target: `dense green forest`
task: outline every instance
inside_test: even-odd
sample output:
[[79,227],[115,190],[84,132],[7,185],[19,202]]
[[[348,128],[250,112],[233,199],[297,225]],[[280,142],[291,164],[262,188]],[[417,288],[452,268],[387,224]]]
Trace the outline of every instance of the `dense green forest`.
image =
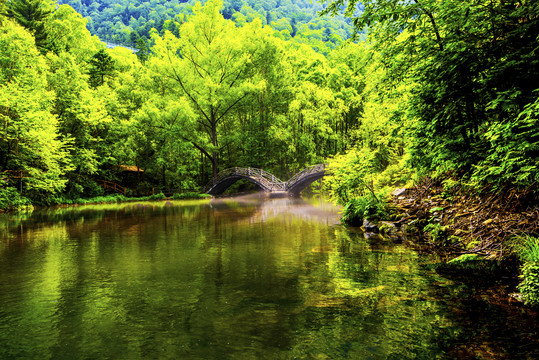
[[[381,74],[378,78],[376,93],[385,99],[398,98],[402,108],[391,113],[391,124],[404,128],[401,138],[405,141],[407,167],[419,176],[430,176],[444,180],[447,189],[455,186],[479,192],[502,192],[508,189],[530,190],[536,193],[539,176],[539,3],[535,1],[514,1],[508,2],[486,1],[418,1],[410,2],[395,0],[375,1],[371,0],[363,1],[362,13],[354,16],[358,1],[322,1],[328,5],[323,13],[338,13],[344,9],[358,29],[368,28],[369,36],[368,47],[374,58],[378,58]],[[372,190],[363,175],[384,171],[392,161],[382,143],[374,153],[371,147],[355,142],[353,150],[338,159],[336,167],[342,174],[334,187],[344,203],[359,192],[364,195]],[[355,167],[362,175],[348,173],[349,167]],[[360,117],[371,118],[364,111]],[[377,141],[387,138],[381,135]]]
[[[4,4],[0,42],[1,80],[0,113],[3,125],[0,144],[3,198],[16,203],[17,193],[37,204],[62,202],[71,198],[95,196],[103,192],[98,180],[121,181],[120,167],[130,165],[145,170],[132,187],[133,192],[144,193],[163,190],[198,189],[218,171],[231,166],[256,166],[286,177],[307,165],[324,161],[328,156],[344,150],[358,124],[357,118],[362,106],[365,47],[347,43],[326,57],[311,46],[282,39],[280,33],[257,19],[240,26],[222,16],[222,2],[214,1],[193,6],[193,13],[180,29],[180,36],[165,31],[164,36],[153,32],[151,52],[134,54],[125,48],[108,49],[86,29],[86,20],[68,5],[50,5],[38,0],[18,0]],[[23,172],[22,180],[15,176]]]
[[[449,188],[457,183],[482,191],[501,191],[508,188],[533,189],[538,179],[539,136],[538,61],[539,5],[535,2],[441,1],[404,2],[395,0],[365,1],[359,13],[357,2],[323,1],[324,12],[338,16],[315,17],[321,3],[278,1],[257,3],[212,1],[201,3],[154,2],[138,4],[74,3],[70,6],[36,0],[2,1],[0,37],[0,160],[2,202],[47,204],[103,194],[99,180],[123,182],[121,169],[130,166],[144,170],[131,179],[132,193],[197,189],[222,169],[232,166],[254,166],[286,178],[305,166],[330,160],[333,176],[327,183],[332,196],[344,204],[355,198],[374,195],[389,186],[411,182],[427,175],[443,179]],[[123,35],[149,36],[148,47],[135,54],[121,46],[109,51],[89,29],[112,39],[133,19],[143,19]],[[352,34],[340,14],[344,11],[357,32],[367,30],[369,38],[363,42],[341,41]],[[320,44],[331,39],[308,35],[318,30],[341,38],[322,52]],[[162,24],[158,30],[139,30],[146,20]],[[77,10],[92,17],[90,24]],[[295,26],[278,28],[279,21]]]
[[[92,34],[98,35],[100,39],[128,45],[134,47],[143,40],[146,44],[151,42],[151,31],[157,31],[161,36],[167,30],[179,37],[180,26],[192,15],[196,0],[153,0],[149,1],[105,0],[92,1],[88,0],[62,0],[58,3],[70,5],[79,13],[89,20],[87,26]],[[333,17],[320,17],[317,13],[323,9],[321,4],[307,0],[296,1],[286,0],[247,1],[235,0],[226,0],[221,11],[224,18],[233,20],[237,26],[242,26],[259,18],[264,25],[268,25],[276,31],[273,35],[283,39],[308,44],[320,51],[326,53],[340,45],[352,35],[353,31],[351,20],[339,14]]]

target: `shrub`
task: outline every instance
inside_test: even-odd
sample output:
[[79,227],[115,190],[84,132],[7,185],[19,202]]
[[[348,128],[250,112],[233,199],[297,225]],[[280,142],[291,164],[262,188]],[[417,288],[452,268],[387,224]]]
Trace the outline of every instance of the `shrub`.
[[488,184],[498,190],[502,189],[507,186],[524,189],[534,185],[539,179],[539,97],[535,102],[527,105],[524,110],[514,120],[492,124],[484,136],[491,145],[485,160],[476,165],[472,178],[473,181],[481,185]]
[[381,220],[387,218],[388,214],[388,208],[386,203],[376,198],[372,195],[367,195],[355,198],[348,201],[343,211],[342,222],[348,225],[354,226],[358,226],[362,225],[365,219],[373,221]]
[[521,267],[521,273],[520,277],[522,280],[518,287],[519,290],[525,303],[529,305],[535,306],[539,305],[539,238],[530,236],[521,237],[522,244],[519,250],[519,255],[524,264]]
[[446,179],[442,181],[443,190],[441,194],[441,198],[452,200],[453,196],[455,196],[459,191],[461,187],[461,185],[460,181],[455,180],[451,178]]
[[161,192],[162,193],[153,194],[151,195],[138,198],[135,199],[141,201],[154,200],[162,200],[166,198],[166,196]]
[[425,232],[429,232],[431,237],[432,242],[444,246],[442,245],[447,245],[449,241],[449,232],[448,232],[446,227],[442,226],[438,223],[431,223],[427,225],[426,225],[424,229]]
[[86,199],[77,199],[72,202],[81,205],[95,203],[109,203],[126,201],[127,199],[126,197],[121,194],[111,194],[109,195],[103,196],[99,196]]
[[2,187],[2,184],[0,184],[0,210],[13,211],[21,211],[26,209],[31,205],[31,201],[27,198],[21,195],[15,188],[6,186]]
[[522,295],[524,302],[529,305],[535,306],[539,305],[539,262],[526,262],[522,267],[522,273],[520,277],[522,280],[518,287],[518,289]]
[[519,255],[521,259],[525,262],[535,262],[539,263],[539,237],[525,236],[520,238],[521,245],[519,251]]
[[65,197],[71,199],[78,199],[84,197],[89,198],[100,197],[105,196],[105,191],[103,187],[98,184],[95,180],[87,178],[79,177],[80,178],[73,179],[69,182],[65,192]]
[[343,215],[341,221],[345,224],[352,226],[361,226],[363,222],[364,218],[363,213],[363,209],[359,200],[359,199],[355,198],[348,201],[343,210]]
[[171,198],[175,200],[190,199],[202,199],[206,198],[211,197],[211,195],[205,194],[201,194],[197,192],[186,192],[182,193],[174,193]]

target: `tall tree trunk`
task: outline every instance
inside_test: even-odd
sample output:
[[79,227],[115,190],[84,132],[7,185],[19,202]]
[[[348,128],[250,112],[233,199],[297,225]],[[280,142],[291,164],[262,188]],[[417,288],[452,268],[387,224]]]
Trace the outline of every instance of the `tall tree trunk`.
[[218,155],[216,150],[217,144],[217,121],[215,117],[215,112],[214,114],[213,109],[212,107],[211,118],[211,136],[213,148],[211,153],[211,157],[213,174],[213,179],[217,179],[218,169],[217,159]]

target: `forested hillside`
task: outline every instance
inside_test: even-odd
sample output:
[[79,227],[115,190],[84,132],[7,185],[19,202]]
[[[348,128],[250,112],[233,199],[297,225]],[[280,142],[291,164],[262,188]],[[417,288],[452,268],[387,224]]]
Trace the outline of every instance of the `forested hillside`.
[[323,162],[330,155],[343,151],[356,131],[364,100],[366,48],[356,44],[346,44],[326,57],[307,45],[283,39],[280,32],[266,26],[257,18],[240,26],[222,16],[222,2],[215,0],[193,6],[193,13],[179,29],[179,36],[171,32],[152,34],[152,52],[136,55],[124,48],[109,50],[87,30],[85,20],[68,5],[49,5],[39,0],[18,0],[7,4],[0,29],[0,115],[3,124],[0,140],[3,204],[17,201],[44,204],[103,194],[100,181],[122,182],[121,166],[131,166],[145,171],[136,175],[130,187],[133,194],[199,188],[218,171],[231,166],[258,166],[286,178],[307,165]]
[[[187,9],[189,13],[174,12],[175,21],[164,22],[160,30],[148,33],[150,49],[136,54],[121,48],[109,50],[87,29],[87,21],[70,6],[51,4],[41,0],[16,0],[2,3],[0,37],[0,93],[2,197],[11,200],[19,196],[42,204],[101,194],[100,180],[122,181],[121,166],[141,169],[131,187],[134,193],[198,188],[219,171],[230,166],[259,166],[285,179],[305,166],[332,160],[333,177],[328,186],[334,197],[344,204],[356,198],[374,198],[389,185],[401,184],[427,176],[439,178],[449,190],[459,186],[479,192],[514,190],[533,191],[539,179],[538,61],[539,6],[536,2],[510,3],[457,1],[409,3],[396,0],[364,1],[362,14],[356,12],[357,2],[328,1],[326,11],[339,14],[347,3],[357,30],[368,28],[369,40],[361,43],[346,42],[332,50],[320,51],[320,39],[304,37],[306,44],[296,40],[303,24],[343,23],[342,18],[314,17],[321,5],[304,3],[302,8],[285,1],[251,4],[262,16],[245,17],[248,6],[212,0],[203,5],[177,2],[116,6],[115,24],[135,18],[135,8],[143,7],[138,18],[155,17],[169,5]],[[296,18],[297,31],[264,24]],[[95,14],[112,12],[94,2]]]
[[[123,0],[60,0],[59,3],[69,5],[89,20],[88,28],[92,34],[98,35],[100,39],[135,46],[139,37],[148,42],[152,28],[162,35],[166,29],[176,35],[179,35],[179,28],[193,13],[193,7],[197,0],[153,0],[149,1],[137,0],[133,1]],[[245,0],[225,0],[222,12],[223,18],[233,20],[239,27],[258,18],[266,25],[270,26],[277,31],[276,36],[286,40],[293,39],[298,42],[308,44],[325,53],[330,49],[334,48],[350,37],[352,30],[351,21],[340,15],[333,17],[320,17],[317,13],[323,9],[320,3],[307,0],[294,1],[290,0],[267,0],[263,1]]]

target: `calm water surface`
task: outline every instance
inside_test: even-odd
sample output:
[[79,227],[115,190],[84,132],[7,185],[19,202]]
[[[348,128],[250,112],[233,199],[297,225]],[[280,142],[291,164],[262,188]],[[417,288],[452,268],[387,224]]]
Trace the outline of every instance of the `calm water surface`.
[[268,199],[253,196],[234,199],[92,206],[39,211],[29,216],[4,216],[0,220],[0,359],[337,359],[536,358],[537,332],[535,319],[522,308],[489,302],[475,296],[474,291],[438,275],[427,266],[433,259],[419,255],[403,245],[364,236],[338,225],[338,210],[323,202],[285,199]]

